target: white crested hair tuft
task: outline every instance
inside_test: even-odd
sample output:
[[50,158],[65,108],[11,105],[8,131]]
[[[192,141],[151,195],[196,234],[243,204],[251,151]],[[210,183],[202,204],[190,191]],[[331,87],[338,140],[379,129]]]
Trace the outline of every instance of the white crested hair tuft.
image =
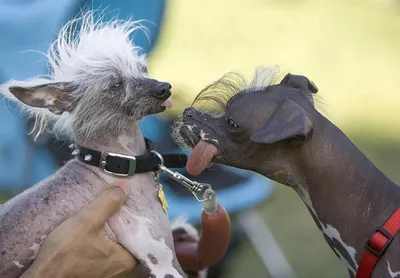
[[[83,73],[97,74],[102,75],[104,69],[110,63],[114,66],[124,67],[128,66],[124,58],[129,57],[134,53],[140,52],[140,47],[134,46],[130,39],[130,35],[138,30],[143,30],[147,35],[147,29],[141,24],[142,20],[134,21],[130,20],[124,21],[116,18],[108,21],[103,21],[103,15],[95,16],[93,11],[88,11],[80,17],[71,20],[65,24],[59,32],[58,38],[54,41],[49,50],[47,56],[50,66],[50,70],[52,78],[58,81],[63,81],[78,80],[79,84],[85,82]],[[122,68],[123,73],[128,69]],[[129,69],[135,71],[138,69]]]

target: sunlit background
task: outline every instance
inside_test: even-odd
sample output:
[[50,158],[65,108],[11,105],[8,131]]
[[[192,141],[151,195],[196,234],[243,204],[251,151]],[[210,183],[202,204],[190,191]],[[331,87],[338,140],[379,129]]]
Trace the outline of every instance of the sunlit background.
[[[149,74],[158,79],[169,81],[173,87],[173,109],[163,116],[171,119],[180,114],[202,88],[229,71],[241,71],[250,76],[256,67],[262,65],[280,65],[282,73],[304,74],[318,86],[322,113],[343,130],[368,157],[386,174],[396,182],[400,183],[400,92],[398,88],[400,79],[400,1],[373,0],[306,0],[302,1],[284,0],[204,0],[200,1],[184,0],[169,0],[165,3],[157,40],[149,57]],[[257,209],[272,233],[297,277],[347,277],[347,272],[323,239],[307,210],[293,190],[277,184],[271,197],[261,204]],[[242,236],[241,243],[224,267],[224,272],[218,277],[271,277],[249,239]],[[125,9],[123,13],[135,15],[135,11]],[[151,9],[151,5],[143,5],[143,9]],[[9,38],[2,36],[0,40],[4,42]],[[0,57],[0,75],[2,70],[2,61]],[[18,78],[7,74],[5,78]],[[0,16],[3,4],[0,0]],[[11,72],[18,73],[18,67]]]

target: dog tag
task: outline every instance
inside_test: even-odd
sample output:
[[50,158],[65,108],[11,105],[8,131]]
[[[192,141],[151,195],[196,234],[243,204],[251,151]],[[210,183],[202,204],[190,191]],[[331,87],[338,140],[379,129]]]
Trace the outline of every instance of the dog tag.
[[165,213],[167,214],[168,205],[163,188],[161,184],[159,184],[158,187],[158,196],[162,205],[162,207]]

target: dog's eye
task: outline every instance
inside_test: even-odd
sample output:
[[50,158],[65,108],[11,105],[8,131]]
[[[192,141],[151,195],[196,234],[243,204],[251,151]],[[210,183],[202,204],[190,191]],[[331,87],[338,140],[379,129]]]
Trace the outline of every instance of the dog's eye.
[[112,83],[111,85],[111,89],[115,89],[113,90],[120,88],[122,85],[122,81],[120,80],[117,81]]
[[233,131],[238,129],[239,127],[232,119],[228,119],[227,124],[228,124],[228,128]]
[[148,74],[148,70],[147,66],[143,65],[141,65],[140,68],[141,72],[144,72],[142,73]]

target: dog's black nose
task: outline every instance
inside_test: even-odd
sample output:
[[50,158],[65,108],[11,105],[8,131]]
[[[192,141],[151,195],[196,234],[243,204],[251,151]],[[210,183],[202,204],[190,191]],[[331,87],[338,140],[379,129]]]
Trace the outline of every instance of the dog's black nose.
[[183,114],[184,116],[189,118],[193,117],[193,113],[195,109],[192,107],[188,107],[184,110]]
[[152,92],[153,96],[157,98],[163,99],[167,99],[170,95],[171,97],[171,89],[172,87],[170,83],[164,82],[160,82]]

